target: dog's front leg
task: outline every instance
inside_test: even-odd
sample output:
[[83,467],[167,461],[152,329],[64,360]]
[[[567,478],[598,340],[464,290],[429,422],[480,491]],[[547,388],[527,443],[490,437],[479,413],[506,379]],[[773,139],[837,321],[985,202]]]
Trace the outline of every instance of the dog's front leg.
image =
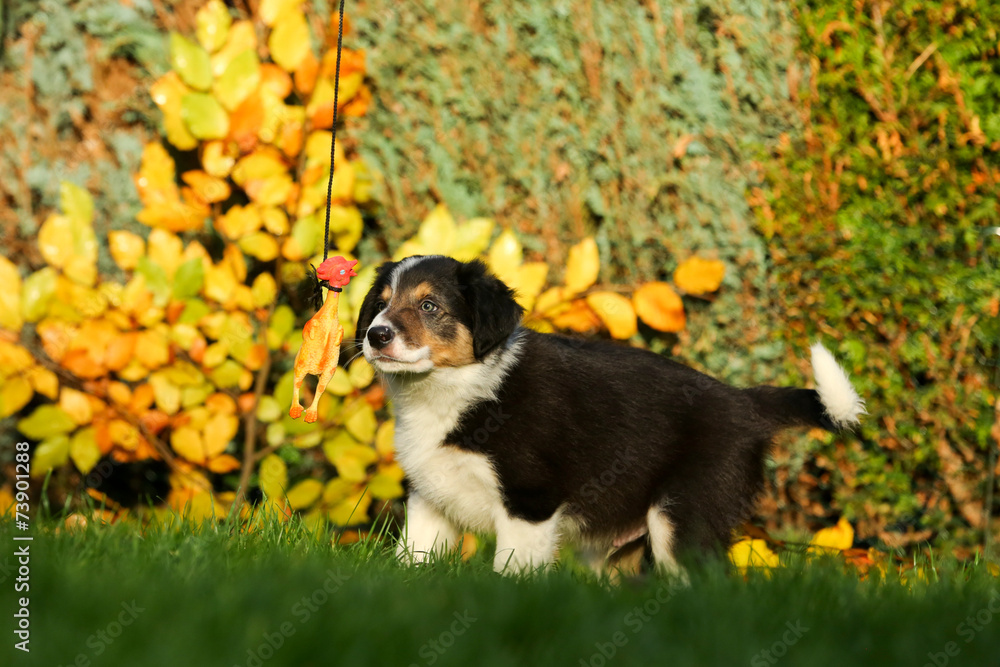
[[422,563],[429,560],[432,554],[445,552],[457,542],[458,533],[455,527],[447,518],[415,492],[411,492],[408,499],[406,511],[406,524],[397,549],[397,557],[406,564]]
[[547,520],[539,522],[532,522],[507,516],[501,517],[497,522],[497,546],[494,562],[494,570],[506,574],[515,574],[536,569],[544,569],[554,562],[558,545],[558,513]]

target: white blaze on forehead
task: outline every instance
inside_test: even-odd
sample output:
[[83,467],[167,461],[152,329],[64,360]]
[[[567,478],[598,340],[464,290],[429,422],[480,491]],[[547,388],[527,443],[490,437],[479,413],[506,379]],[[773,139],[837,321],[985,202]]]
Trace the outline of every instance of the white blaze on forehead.
[[432,255],[430,256],[418,256],[408,257],[400,261],[398,265],[394,268],[390,278],[390,287],[394,296],[398,288],[399,280],[403,273],[422,261],[436,257]]

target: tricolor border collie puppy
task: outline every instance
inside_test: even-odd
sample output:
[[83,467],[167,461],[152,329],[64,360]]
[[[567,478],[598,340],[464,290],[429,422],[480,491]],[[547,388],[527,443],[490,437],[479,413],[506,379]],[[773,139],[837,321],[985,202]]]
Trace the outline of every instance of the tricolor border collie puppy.
[[818,343],[811,350],[816,389],[772,387],[735,388],[652,352],[617,344],[584,341],[532,331],[521,326],[522,311],[510,289],[478,261],[464,263],[442,256],[418,256],[383,265],[362,305],[357,328],[364,356],[383,377],[396,414],[395,453],[409,480],[409,497],[400,558],[418,562],[454,545],[463,530],[496,534],[495,570],[517,572],[549,566],[562,542],[576,542],[596,567],[619,548],[648,542],[654,561],[662,570],[678,572],[678,554],[723,548],[731,542],[732,531],[751,515],[756,494],[763,488],[763,460],[776,433],[788,427],[803,426],[837,430],[855,425],[865,406],[832,355]]

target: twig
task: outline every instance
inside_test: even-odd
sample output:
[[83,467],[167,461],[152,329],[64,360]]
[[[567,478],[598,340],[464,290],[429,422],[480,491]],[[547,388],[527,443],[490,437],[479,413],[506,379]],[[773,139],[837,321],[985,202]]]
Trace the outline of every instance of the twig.
[[[258,460],[255,451],[257,436],[257,406],[267,386],[272,360],[272,355],[269,347],[264,361],[255,378],[254,393],[254,404],[245,416],[243,459],[234,505],[239,506],[245,503],[246,493],[250,478]],[[276,306],[277,298],[269,308],[267,316],[262,322],[263,328],[266,331]],[[280,266],[275,273],[280,275]]]
[[937,48],[937,43],[932,41],[909,66],[905,72],[904,80],[909,80],[928,58],[934,53]]

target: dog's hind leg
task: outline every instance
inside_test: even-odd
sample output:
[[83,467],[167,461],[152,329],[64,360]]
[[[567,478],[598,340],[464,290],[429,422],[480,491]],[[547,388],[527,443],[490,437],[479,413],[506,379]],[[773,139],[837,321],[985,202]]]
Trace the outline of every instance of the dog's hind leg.
[[676,554],[677,541],[676,536],[676,527],[660,504],[651,506],[647,513],[647,525],[653,558],[658,570],[671,577],[676,577],[686,580],[686,574],[677,559]]

